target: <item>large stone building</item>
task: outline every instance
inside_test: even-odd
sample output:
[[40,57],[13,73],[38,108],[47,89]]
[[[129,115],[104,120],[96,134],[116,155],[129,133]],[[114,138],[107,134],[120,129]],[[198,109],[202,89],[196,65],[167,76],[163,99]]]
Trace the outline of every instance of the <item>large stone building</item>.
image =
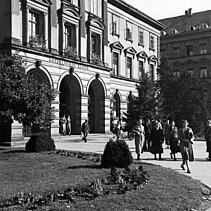
[[[85,119],[89,120],[91,132],[96,133],[103,133],[110,130],[110,117],[111,113],[116,117],[120,117],[123,111],[127,111],[128,95],[137,95],[136,86],[141,75],[144,71],[150,73],[153,79],[156,79],[156,70],[159,60],[159,50],[160,30],[164,28],[162,24],[121,0],[6,0],[2,0],[0,4],[0,19],[1,23],[0,36],[1,52],[6,53],[17,53],[23,57],[27,73],[31,73],[37,76],[41,81],[45,81],[57,91],[56,98],[52,106],[55,106],[55,119],[51,127],[51,134],[54,136],[59,135],[59,119],[61,115],[71,115],[72,123],[72,134],[79,134],[81,124]],[[15,122],[13,125],[13,139],[17,138],[22,132],[22,126]]]
[[211,37],[211,10],[196,13],[192,13],[192,9],[186,10],[184,15],[169,18],[160,20],[166,27],[163,29],[161,37],[161,58],[165,57],[169,60],[172,65],[176,75],[180,78],[180,72],[185,71],[192,77],[201,78],[204,85],[204,95],[207,101],[211,101]]

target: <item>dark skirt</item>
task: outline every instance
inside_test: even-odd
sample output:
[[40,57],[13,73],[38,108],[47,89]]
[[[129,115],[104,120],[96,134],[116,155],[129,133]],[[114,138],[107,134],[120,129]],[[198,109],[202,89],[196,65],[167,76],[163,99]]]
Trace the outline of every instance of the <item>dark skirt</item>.
[[179,144],[178,145],[178,140],[176,139],[170,139],[170,147],[171,153],[176,153],[180,151]]

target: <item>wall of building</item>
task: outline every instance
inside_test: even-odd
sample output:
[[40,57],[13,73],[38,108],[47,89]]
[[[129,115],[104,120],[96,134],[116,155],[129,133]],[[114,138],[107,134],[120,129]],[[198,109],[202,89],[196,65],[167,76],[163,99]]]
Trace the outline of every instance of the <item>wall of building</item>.
[[[73,113],[77,126],[75,130],[76,135],[80,133],[79,129],[82,122],[91,116],[92,120],[100,120],[101,129],[100,126],[97,131],[106,132],[110,131],[110,118],[114,95],[117,93],[120,99],[121,116],[127,110],[128,96],[130,92],[137,96],[136,84],[138,83],[139,79],[138,61],[142,59],[145,63],[145,71],[149,72],[148,64],[153,63],[156,69],[158,64],[159,56],[158,48],[159,42],[159,30],[153,26],[130,15],[126,12],[121,11],[121,9],[110,4],[106,0],[96,1],[97,10],[92,13],[90,3],[90,1],[74,1],[72,5],[68,1],[52,0],[51,1],[45,0],[39,3],[33,0],[23,1],[12,0],[11,5],[6,3],[1,6],[0,20],[4,22],[0,31],[0,36],[1,50],[5,50],[4,40],[8,38],[12,38],[11,45],[12,49],[11,53],[19,53],[23,58],[27,72],[32,71],[43,72],[48,83],[56,90],[56,97],[52,105],[55,109],[55,119],[51,128],[51,134],[54,136],[59,135],[59,119],[64,112],[62,111],[61,98],[68,94],[67,105],[70,107],[77,104],[78,108],[67,108],[67,111]],[[64,53],[66,28],[67,23],[76,27],[76,42],[69,41],[76,45],[77,57],[72,58],[67,58]],[[122,46],[120,58],[120,74],[117,76],[111,74],[113,66],[111,43],[119,42]],[[43,35],[44,40],[35,46],[31,42],[33,31],[31,22],[41,20],[43,29],[39,28],[39,35]],[[92,51],[96,46],[92,45],[92,40],[97,39],[100,44],[100,63],[93,64]],[[115,36],[111,33],[110,26],[112,22],[112,14],[119,16],[119,24],[120,36]],[[132,78],[125,77],[126,63],[126,54],[132,54],[133,58],[132,71]],[[125,29],[127,20],[133,24],[133,40],[129,41],[125,39]],[[140,26],[144,32],[144,45],[139,45],[138,38],[138,29]],[[149,49],[149,38],[150,34],[154,36],[154,49]],[[95,109],[94,117],[90,113],[90,109],[95,101]],[[71,94],[75,95],[76,104],[71,99]],[[96,99],[99,100],[100,107],[96,102]],[[89,100],[97,97],[94,102]],[[80,113],[75,116],[74,111]],[[144,52],[144,57],[139,54]],[[63,94],[62,88],[66,90]],[[92,36],[97,34],[97,38]],[[35,19],[38,15],[39,19]]]

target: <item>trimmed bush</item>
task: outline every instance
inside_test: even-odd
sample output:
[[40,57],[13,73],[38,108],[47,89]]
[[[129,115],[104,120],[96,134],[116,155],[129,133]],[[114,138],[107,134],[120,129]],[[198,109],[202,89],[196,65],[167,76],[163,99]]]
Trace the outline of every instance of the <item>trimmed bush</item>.
[[29,140],[26,144],[25,149],[28,152],[36,152],[51,151],[55,150],[55,146],[54,141],[49,135],[45,134],[35,134],[37,135],[32,135]]
[[115,141],[111,139],[110,139],[108,143],[106,144],[104,152],[102,156],[101,163],[102,167],[107,168],[111,168],[115,167],[120,168],[127,168],[131,163],[132,165],[133,159],[131,153],[128,146],[125,141],[121,140],[117,140]]

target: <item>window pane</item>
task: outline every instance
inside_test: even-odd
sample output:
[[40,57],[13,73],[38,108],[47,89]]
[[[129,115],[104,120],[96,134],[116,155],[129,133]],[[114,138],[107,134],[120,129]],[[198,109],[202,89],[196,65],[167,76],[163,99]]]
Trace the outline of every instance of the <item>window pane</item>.
[[113,54],[113,73],[114,75],[118,75],[119,69],[118,71],[119,67],[119,54],[115,52]]
[[131,57],[127,57],[127,62],[126,73],[126,77],[131,78],[132,72],[132,58]]
[[96,34],[97,33],[92,33],[91,38],[91,45],[92,53],[94,53],[100,56],[100,35]]
[[70,25],[66,25],[65,28],[65,47],[72,47],[76,48],[76,26],[71,24]]
[[143,61],[139,61],[139,78],[143,78],[144,74],[144,65]]

